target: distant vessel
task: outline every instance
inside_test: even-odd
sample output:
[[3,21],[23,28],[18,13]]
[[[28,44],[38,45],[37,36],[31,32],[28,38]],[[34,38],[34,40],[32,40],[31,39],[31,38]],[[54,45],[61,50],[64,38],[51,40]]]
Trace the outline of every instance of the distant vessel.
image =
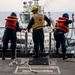
[[[23,2],[23,6],[24,10],[19,14],[20,18],[20,23],[21,25],[20,26],[24,28],[26,28],[30,20],[33,15],[33,13],[32,15],[30,8],[31,10],[31,6],[35,5],[38,6],[39,10],[39,13],[43,13],[44,14],[48,13],[50,19],[51,19],[50,16],[50,12],[45,12],[44,10],[44,6],[40,5],[39,6],[39,1],[41,0],[32,0],[28,2]],[[19,49],[23,50],[24,49],[25,51],[26,48],[30,50],[32,48],[33,50],[34,44],[32,38],[32,28],[30,33],[24,32],[26,33],[20,32],[22,33],[18,32],[17,35],[17,39],[18,37],[17,42],[17,49]],[[74,52],[75,48],[75,38],[74,40],[75,36],[74,37],[71,35],[75,35],[75,29],[72,29],[72,34],[70,30],[71,36],[71,38],[67,41],[69,42],[67,46],[67,50],[69,51],[66,51],[71,53],[71,51]],[[45,34],[44,32],[45,36],[44,43],[45,48],[49,50],[49,41],[50,43],[49,36],[50,38],[49,33],[48,27],[45,27],[44,30]],[[54,50],[55,50],[55,45],[54,38],[55,37],[51,36],[51,49]],[[2,47],[2,41],[0,41],[0,50]],[[54,21],[53,23],[52,21],[53,27],[55,25]],[[10,49],[10,42],[8,45]],[[50,34],[53,35],[53,33]],[[68,39],[68,34],[67,37]],[[70,40],[73,39],[72,41]],[[73,32],[74,30],[74,34]],[[0,39],[2,39],[1,37]]]
[[[39,13],[45,14],[47,12],[44,12],[44,6],[39,5],[39,0],[31,0],[33,1],[29,1],[27,4],[27,2],[23,2],[24,6],[23,5],[24,10],[25,11],[23,11],[19,14],[20,16],[21,23],[21,27],[26,28],[33,14],[31,12],[31,7],[34,5],[38,7],[39,9]],[[27,33],[27,37],[28,41],[26,42],[30,43],[29,42],[33,44],[32,37],[32,28],[30,33]],[[49,40],[49,33],[45,33],[45,43],[48,47],[49,42],[48,44]],[[18,33],[17,36],[18,34],[18,38],[25,39],[25,33]],[[46,28],[48,27],[44,28],[44,32],[48,32],[50,31]]]
[[[26,28],[33,14],[32,15],[30,8],[31,10],[31,6],[36,5],[39,9],[39,13],[46,14],[44,13],[48,13],[50,20],[52,20],[51,18],[50,17],[50,12],[45,12],[44,10],[44,6],[39,5],[39,0],[31,0],[33,1],[29,1],[27,4],[27,2],[23,2],[24,6],[23,5],[24,10],[25,11],[23,11],[19,14],[20,16],[20,22],[22,23],[20,23],[23,28]],[[44,44],[46,48],[47,47],[49,50],[49,31],[47,27],[45,27],[44,30],[45,34],[44,32],[45,36]],[[27,39],[25,39],[26,38],[21,36],[21,35],[25,36],[25,33],[21,33],[20,35],[19,33],[20,37],[18,38],[23,38],[23,39],[27,40],[28,39],[28,41],[27,41],[29,45],[30,42],[32,46],[33,45],[32,34],[32,33],[28,33],[27,38]],[[52,48],[55,49],[55,45],[52,45],[55,43],[53,42],[54,43],[50,45],[54,47]],[[55,23],[52,21],[53,28],[55,25]],[[53,36],[50,37],[53,38]],[[31,31],[32,32],[32,28]],[[67,49],[69,49],[68,47]],[[53,41],[54,41],[54,40],[53,39]]]

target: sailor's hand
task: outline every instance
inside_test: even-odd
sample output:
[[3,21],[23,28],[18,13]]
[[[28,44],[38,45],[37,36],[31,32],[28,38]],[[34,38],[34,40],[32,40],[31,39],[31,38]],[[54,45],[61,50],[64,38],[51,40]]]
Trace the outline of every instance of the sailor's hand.
[[23,30],[22,28],[21,32],[25,32],[24,28]]
[[48,27],[48,29],[51,33],[52,31],[52,27]]
[[72,16],[74,16],[74,13],[72,13]]
[[28,28],[24,28],[22,29],[26,31],[27,29]]
[[22,28],[22,30],[20,31],[24,32],[28,29],[26,28]]
[[47,23],[46,26],[49,26]]
[[28,29],[28,32],[30,32],[30,29]]
[[49,27],[49,25],[47,24],[45,25],[43,26],[45,27]]
[[47,23],[45,26],[49,26]]

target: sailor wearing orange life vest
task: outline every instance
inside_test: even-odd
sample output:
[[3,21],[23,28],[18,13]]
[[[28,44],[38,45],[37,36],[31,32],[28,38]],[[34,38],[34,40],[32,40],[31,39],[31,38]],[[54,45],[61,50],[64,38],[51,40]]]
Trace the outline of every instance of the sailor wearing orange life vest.
[[56,30],[54,32],[54,37],[56,41],[56,54],[58,54],[58,50],[60,46],[60,43],[62,47],[63,59],[67,59],[66,52],[65,39],[64,33],[70,32],[69,31],[69,24],[73,23],[72,22],[72,20],[69,20],[69,15],[66,13],[65,13],[61,16],[63,17],[59,17],[56,24]]
[[3,46],[2,59],[3,61],[5,58],[5,52],[8,47],[8,45],[9,39],[11,42],[11,46],[12,52],[11,59],[14,59],[15,55],[16,41],[17,40],[16,35],[16,31],[21,31],[23,29],[19,28],[19,24],[17,16],[15,12],[13,12],[9,15],[11,16],[6,17],[8,18],[4,20],[6,20],[5,29],[3,37]]

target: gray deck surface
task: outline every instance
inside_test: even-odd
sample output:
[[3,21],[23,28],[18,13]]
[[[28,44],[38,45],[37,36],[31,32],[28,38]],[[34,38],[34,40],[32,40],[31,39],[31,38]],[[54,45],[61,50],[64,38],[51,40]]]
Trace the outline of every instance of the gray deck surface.
[[39,61],[43,62],[41,61],[42,57],[38,59],[28,58],[19,58],[17,59],[18,63],[19,64],[14,64],[13,66],[9,66],[9,64],[12,60],[9,58],[4,59],[6,60],[1,60],[1,57],[0,60],[0,75],[75,75],[75,58],[69,58],[66,60],[61,59],[63,58],[51,58],[45,57],[47,58],[46,61],[48,58],[48,64],[46,65],[38,64],[40,65],[35,64],[37,65],[31,65],[29,66],[33,69],[31,70],[36,70],[37,72],[38,73],[34,73],[30,71],[28,66],[27,65],[27,61],[29,64],[29,60],[31,60],[31,59],[35,62]]

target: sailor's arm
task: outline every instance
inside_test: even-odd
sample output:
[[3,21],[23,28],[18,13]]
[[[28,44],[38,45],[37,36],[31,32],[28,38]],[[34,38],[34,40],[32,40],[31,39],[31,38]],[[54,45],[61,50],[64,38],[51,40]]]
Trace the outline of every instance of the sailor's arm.
[[73,25],[74,21],[74,12],[72,15],[72,20],[67,20],[65,23],[65,25],[71,24],[72,23]]
[[46,15],[44,15],[44,18],[47,22],[49,27],[50,25],[51,27],[51,22],[50,21]]
[[32,25],[34,24],[34,19],[32,17],[27,27],[28,31],[29,31],[31,27],[32,29]]
[[71,24],[73,21],[71,20],[67,20],[65,23],[65,25]]
[[22,28],[19,27],[19,22],[17,22],[16,25],[16,31],[17,31],[21,32]]

